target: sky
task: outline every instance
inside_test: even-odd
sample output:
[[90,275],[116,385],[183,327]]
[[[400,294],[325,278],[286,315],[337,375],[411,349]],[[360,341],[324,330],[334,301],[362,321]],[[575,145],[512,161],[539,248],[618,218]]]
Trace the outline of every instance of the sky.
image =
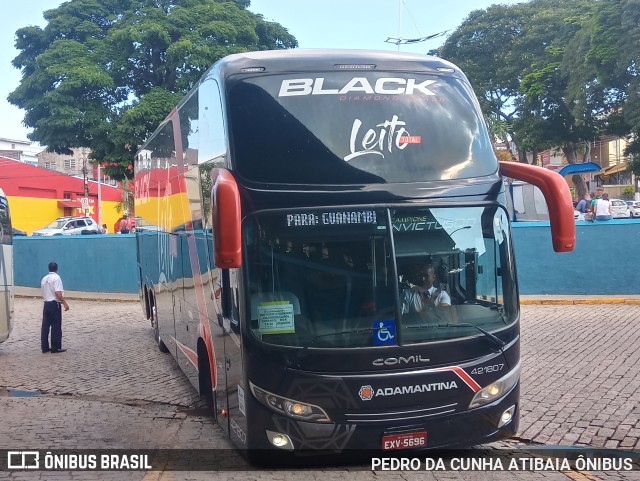
[[[415,38],[423,37],[458,27],[471,11],[486,8],[493,3],[514,4],[523,0],[451,0],[440,2],[429,0],[325,0],[321,2],[306,0],[252,0],[249,10],[263,15],[266,20],[278,22],[297,38],[300,48],[343,48],[389,50],[399,50],[395,44],[384,42],[388,37]],[[0,78],[0,138],[19,140],[27,140],[28,129],[21,125],[25,112],[8,103],[6,97],[19,85],[21,73],[11,65],[11,61],[18,53],[15,49],[15,31],[30,24],[44,27],[46,23],[42,15],[45,10],[55,8],[61,4],[62,0],[29,0],[12,3],[11,12],[5,12],[3,27],[0,31],[0,64],[2,71]],[[442,37],[415,44],[399,46],[402,51],[424,53],[441,45],[446,38]]]

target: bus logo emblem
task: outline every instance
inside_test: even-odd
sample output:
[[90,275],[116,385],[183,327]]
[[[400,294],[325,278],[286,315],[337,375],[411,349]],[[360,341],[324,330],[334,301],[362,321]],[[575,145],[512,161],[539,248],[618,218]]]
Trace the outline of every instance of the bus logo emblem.
[[374,395],[374,391],[372,387],[373,386],[367,385],[361,387],[358,394],[363,401],[367,401],[372,399]]

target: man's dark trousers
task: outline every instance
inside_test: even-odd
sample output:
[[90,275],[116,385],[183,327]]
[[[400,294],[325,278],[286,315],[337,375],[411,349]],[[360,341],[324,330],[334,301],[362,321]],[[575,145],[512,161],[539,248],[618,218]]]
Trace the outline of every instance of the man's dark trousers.
[[[62,347],[62,331],[61,327],[62,317],[61,304],[57,301],[44,301],[43,316],[41,335],[41,347],[43,352],[51,351],[59,351]],[[51,350],[49,347],[49,332],[51,329]]]

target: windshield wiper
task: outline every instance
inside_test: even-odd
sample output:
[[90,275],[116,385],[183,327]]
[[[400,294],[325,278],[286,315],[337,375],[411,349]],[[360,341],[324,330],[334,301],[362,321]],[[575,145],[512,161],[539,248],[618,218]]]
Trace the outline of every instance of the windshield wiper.
[[385,327],[373,327],[371,328],[359,328],[348,330],[316,335],[312,340],[299,351],[296,357],[299,358],[311,347],[315,345],[318,341],[324,338],[337,336],[341,336],[347,334],[353,334],[375,332],[379,331],[382,329],[388,329]]
[[413,326],[406,326],[407,329],[416,329],[435,328],[466,327],[471,327],[476,329],[486,336],[490,340],[500,347],[501,351],[506,345],[506,343],[494,335],[482,328],[474,324],[468,323],[460,323],[456,324],[429,324]]
[[504,305],[496,304],[495,306],[491,306],[490,309],[493,310],[497,311],[498,313],[501,317],[502,321],[506,324],[508,324],[507,314],[506,316],[505,311]]

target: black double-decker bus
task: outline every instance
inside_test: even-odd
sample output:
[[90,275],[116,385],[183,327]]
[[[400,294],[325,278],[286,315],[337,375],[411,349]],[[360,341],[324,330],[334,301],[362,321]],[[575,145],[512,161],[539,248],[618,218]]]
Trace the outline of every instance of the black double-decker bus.
[[352,449],[394,450],[468,446],[510,436],[516,432],[519,412],[520,346],[518,289],[503,175],[532,182],[542,190],[549,206],[553,247],[558,251],[572,251],[576,235],[569,188],[558,174],[528,165],[498,163],[479,105],[463,72],[443,59],[401,53],[323,50],[262,52],[232,55],[217,62],[137,153],[135,177],[138,255],[142,304],[162,350],[169,350],[210,407],[218,423],[238,447],[248,450],[343,452]]

